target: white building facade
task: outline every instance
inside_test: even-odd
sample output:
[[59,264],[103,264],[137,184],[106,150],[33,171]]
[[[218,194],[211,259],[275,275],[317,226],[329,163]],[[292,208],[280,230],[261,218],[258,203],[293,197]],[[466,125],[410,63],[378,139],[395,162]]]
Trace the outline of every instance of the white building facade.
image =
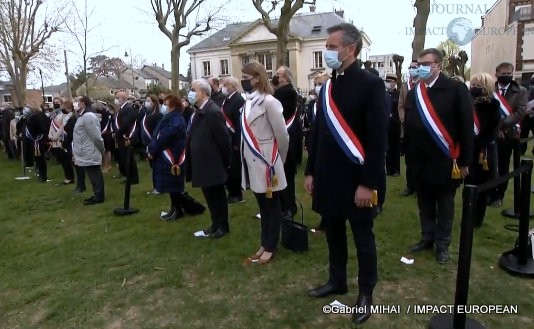
[[[273,76],[277,70],[276,63],[276,36],[269,32],[259,19],[259,21],[231,24],[195,45],[188,50],[191,61],[191,74],[193,79],[212,77],[212,76],[222,78],[229,76],[233,76],[240,80],[242,67],[252,60],[262,63],[266,68],[269,77]],[[332,70],[326,68],[323,55],[328,34],[327,29],[331,26],[346,22],[343,18],[343,12],[317,13],[313,12],[294,16],[290,24],[290,33],[285,60],[285,65],[289,67],[293,75],[293,85],[303,93],[313,89],[313,79],[319,73]],[[363,47],[359,57],[363,63],[369,56],[371,41],[366,34],[362,31]],[[277,24],[276,19],[272,23]]]

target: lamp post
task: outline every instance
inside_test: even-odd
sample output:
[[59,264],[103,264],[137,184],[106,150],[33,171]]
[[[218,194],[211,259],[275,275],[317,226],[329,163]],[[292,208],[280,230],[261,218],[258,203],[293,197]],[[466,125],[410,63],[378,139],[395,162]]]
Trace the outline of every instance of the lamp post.
[[[126,50],[124,56],[126,57],[130,57],[130,66],[132,79],[132,83],[133,93],[135,97],[135,83],[134,79],[133,62],[133,55],[131,50],[129,47],[125,49],[129,50],[127,51]],[[129,51],[129,54],[128,52]]]

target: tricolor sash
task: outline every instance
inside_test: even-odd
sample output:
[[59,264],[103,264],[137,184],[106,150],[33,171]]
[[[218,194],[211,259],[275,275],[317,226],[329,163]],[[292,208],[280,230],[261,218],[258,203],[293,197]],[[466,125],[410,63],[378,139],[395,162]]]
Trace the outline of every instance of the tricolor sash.
[[142,123],[143,131],[146,136],[149,140],[152,140],[152,135],[148,129],[147,125],[146,124],[146,119],[148,115],[146,113],[145,116],[143,118]]
[[25,131],[25,135],[29,140],[33,142],[34,150],[34,156],[41,156],[40,148],[39,147],[39,143],[43,138],[44,137],[43,134],[39,135],[38,136],[34,138],[29,131],[30,130],[26,127]]
[[110,124],[109,119],[108,121],[104,127],[101,132],[101,135],[107,134],[110,129]]
[[267,187],[266,196],[268,198],[272,198],[272,189],[278,185],[275,169],[275,164],[279,156],[279,152],[276,138],[274,141],[270,161],[266,159],[257,139],[249,125],[247,118],[253,106],[251,100],[247,100],[241,117],[242,133],[243,140],[255,157],[261,160],[266,166],[266,170],[265,174]]
[[362,165],[364,164],[365,152],[363,147],[360,141],[341,114],[331,95],[331,91],[332,87],[331,80],[328,80],[322,90],[321,100],[326,122],[328,127],[334,138],[339,146],[347,156],[351,162]]
[[[514,112],[512,108],[503,95],[499,93],[495,90],[493,93],[494,98],[498,101],[500,105],[501,115],[504,119],[505,118],[509,116]],[[520,126],[521,125],[517,124],[516,125],[516,126],[519,130]]]
[[179,176],[181,174],[181,170],[180,166],[184,163],[185,159],[185,147],[184,149],[181,153],[177,161],[176,162],[173,156],[172,151],[170,148],[166,148],[163,152],[163,154],[170,164],[171,166],[171,174],[175,176]]
[[230,131],[231,132],[235,134],[235,130],[234,126],[232,122],[224,112],[224,111],[225,110],[221,109],[223,116],[225,120],[226,126]]
[[55,119],[53,120],[51,120],[51,125],[55,132],[57,132],[62,128],[56,123]]
[[292,116],[285,121],[287,131],[288,130],[289,130],[293,124],[295,120],[297,112],[297,110],[296,109]]
[[477,111],[473,111],[474,125],[474,132],[475,136],[478,136],[480,132],[480,124],[478,116],[476,112]]
[[[133,136],[135,133],[137,124],[137,120],[135,120],[132,128],[128,135],[125,135],[121,136],[125,139],[125,145],[128,146],[130,145],[130,140]],[[119,114],[118,112],[115,118],[115,124],[118,130],[120,130],[120,126],[118,120]]]
[[432,137],[438,146],[445,154],[453,160],[453,167],[452,178],[461,178],[459,169],[456,163],[460,150],[458,146],[454,141],[440,119],[431,102],[427,93],[427,89],[424,83],[419,83],[416,87],[416,103],[418,111],[425,126]]

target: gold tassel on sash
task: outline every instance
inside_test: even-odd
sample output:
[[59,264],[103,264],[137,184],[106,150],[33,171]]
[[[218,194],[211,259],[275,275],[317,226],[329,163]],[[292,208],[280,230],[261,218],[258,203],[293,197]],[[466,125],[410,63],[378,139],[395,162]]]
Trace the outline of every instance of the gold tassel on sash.
[[461,179],[461,173],[459,168],[455,159],[453,160],[452,175],[452,179]]
[[274,175],[271,180],[272,183],[271,184],[272,187],[277,187],[278,185],[278,179],[276,175]]
[[479,154],[479,158],[478,163],[482,165],[483,165],[485,158],[483,151],[482,150]]
[[273,196],[272,192],[273,194],[272,187],[270,186],[268,186],[266,193],[266,198],[271,199],[272,199]]
[[371,203],[369,207],[374,207],[378,205],[378,195],[377,190],[372,190]]
[[176,164],[171,167],[171,174],[174,176],[179,176],[181,172],[181,169],[179,165]]
[[482,166],[484,171],[488,171],[489,169],[487,158],[485,157],[483,161],[483,166]]
[[34,143],[34,156],[38,157],[41,156],[40,147],[38,141],[37,141],[35,142]]

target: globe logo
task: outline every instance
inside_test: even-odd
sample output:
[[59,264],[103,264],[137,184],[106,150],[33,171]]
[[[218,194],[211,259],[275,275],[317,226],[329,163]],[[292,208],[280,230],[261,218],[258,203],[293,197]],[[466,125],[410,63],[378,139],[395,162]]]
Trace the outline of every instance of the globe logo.
[[453,20],[448,24],[446,32],[449,40],[460,46],[464,46],[471,42],[475,34],[475,30],[473,25],[471,21],[465,18],[460,17]]

